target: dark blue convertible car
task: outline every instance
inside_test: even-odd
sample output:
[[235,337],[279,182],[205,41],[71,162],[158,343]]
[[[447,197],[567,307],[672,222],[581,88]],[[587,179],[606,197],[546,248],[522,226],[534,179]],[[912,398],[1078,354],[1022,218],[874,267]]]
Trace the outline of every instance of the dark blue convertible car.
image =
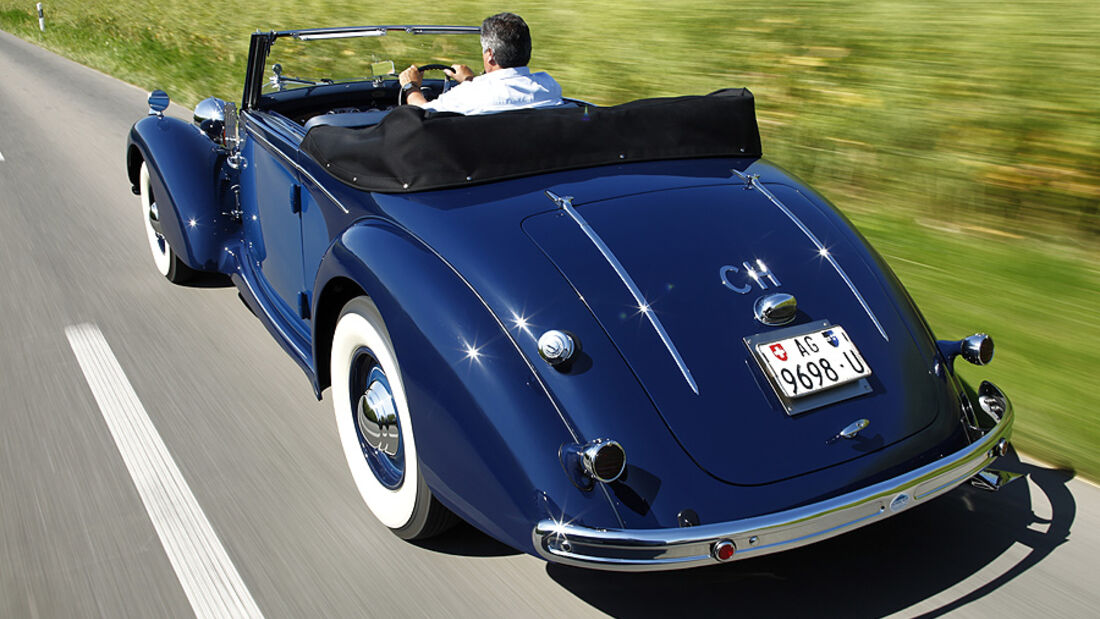
[[[444,62],[477,50],[476,27],[380,26],[257,33],[252,36],[242,102],[204,100],[189,123],[162,115],[169,99],[159,90],[150,96],[151,115],[132,126],[125,160],[157,269],[175,283],[205,272],[229,274],[247,304],[309,378],[318,397],[329,386],[342,447],[363,500],[381,523],[408,540],[440,533],[459,517],[500,541],[553,562],[612,570],[670,569],[712,564],[794,548],[875,523],[968,482],[993,490],[1015,476],[988,467],[1007,450],[1014,413],[1007,398],[988,381],[973,390],[954,373],[956,357],[982,366],[993,357],[993,340],[984,334],[939,342],[887,264],[824,198],[763,158],[752,94],[743,89],[601,107],[570,99],[560,107],[477,116],[433,113],[401,104],[393,58],[409,53],[408,40]],[[346,58],[353,75],[318,77],[308,72],[335,58]],[[450,86],[443,78],[422,85],[429,98]],[[279,49],[292,50],[284,61],[266,68]],[[352,42],[375,45],[369,54],[351,49]],[[337,47],[311,54],[312,42]]]

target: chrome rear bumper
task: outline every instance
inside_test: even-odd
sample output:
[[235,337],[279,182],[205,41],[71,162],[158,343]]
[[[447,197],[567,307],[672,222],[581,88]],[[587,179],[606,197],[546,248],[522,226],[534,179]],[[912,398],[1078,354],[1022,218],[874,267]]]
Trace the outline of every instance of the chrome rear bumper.
[[646,571],[680,569],[720,563],[714,556],[715,544],[730,541],[736,547],[731,560],[749,558],[791,549],[826,539],[881,520],[949,491],[986,469],[1004,448],[1001,442],[1010,436],[1014,417],[1013,409],[1005,397],[1005,406],[996,424],[976,442],[961,450],[927,465],[886,481],[827,500],[781,512],[739,520],[683,528],[620,530],[590,528],[546,519],[538,522],[533,531],[534,548],[543,558],[552,562],[597,569],[620,571]]

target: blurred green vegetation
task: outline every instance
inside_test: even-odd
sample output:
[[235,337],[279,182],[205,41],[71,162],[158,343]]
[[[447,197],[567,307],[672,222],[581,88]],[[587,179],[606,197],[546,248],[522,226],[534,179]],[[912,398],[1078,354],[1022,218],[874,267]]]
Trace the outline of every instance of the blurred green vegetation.
[[[976,1],[969,0],[745,0],[737,3],[676,0],[659,3],[538,2],[514,0],[506,6],[479,0],[410,1],[383,8],[345,0],[291,0],[203,2],[185,0],[46,0],[47,33],[39,33],[33,1],[0,0],[0,28],[145,88],[163,87],[177,102],[190,106],[209,94],[239,101],[249,32],[259,29],[399,23],[478,25],[485,16],[505,9],[522,14],[532,27],[535,49],[531,67],[552,72],[570,96],[608,105],[642,97],[706,93],[726,86],[747,86],[755,93],[767,157],[800,175],[839,205],[892,264],[941,337],[958,337],[983,329],[998,340],[997,360],[988,368],[962,368],[975,382],[989,376],[1006,390],[1018,408],[1017,445],[1031,454],[1100,479],[1100,421],[1090,405],[1091,383],[1100,373],[1100,55],[1100,3],[1057,0]],[[480,64],[478,44],[470,37],[471,48],[416,60]],[[333,53],[330,67],[346,65],[347,54]],[[319,75],[326,73],[325,58],[310,57]]]

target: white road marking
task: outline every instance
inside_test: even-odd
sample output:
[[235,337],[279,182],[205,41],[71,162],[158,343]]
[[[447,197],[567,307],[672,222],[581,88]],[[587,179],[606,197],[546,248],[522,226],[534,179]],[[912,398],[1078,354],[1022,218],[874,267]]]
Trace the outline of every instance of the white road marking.
[[6,161],[5,160],[3,156],[1,152],[0,155],[0,162]]
[[197,617],[263,617],[259,609],[156,430],[100,330],[92,323],[66,327],[65,333],[175,572]]

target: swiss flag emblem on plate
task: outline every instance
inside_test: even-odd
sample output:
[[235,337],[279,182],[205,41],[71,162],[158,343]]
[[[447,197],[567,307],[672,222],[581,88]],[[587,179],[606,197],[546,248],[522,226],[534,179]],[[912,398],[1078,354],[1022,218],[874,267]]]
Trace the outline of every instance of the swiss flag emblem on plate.
[[787,354],[781,343],[776,343],[769,346],[771,352],[775,357],[781,361],[787,361]]

